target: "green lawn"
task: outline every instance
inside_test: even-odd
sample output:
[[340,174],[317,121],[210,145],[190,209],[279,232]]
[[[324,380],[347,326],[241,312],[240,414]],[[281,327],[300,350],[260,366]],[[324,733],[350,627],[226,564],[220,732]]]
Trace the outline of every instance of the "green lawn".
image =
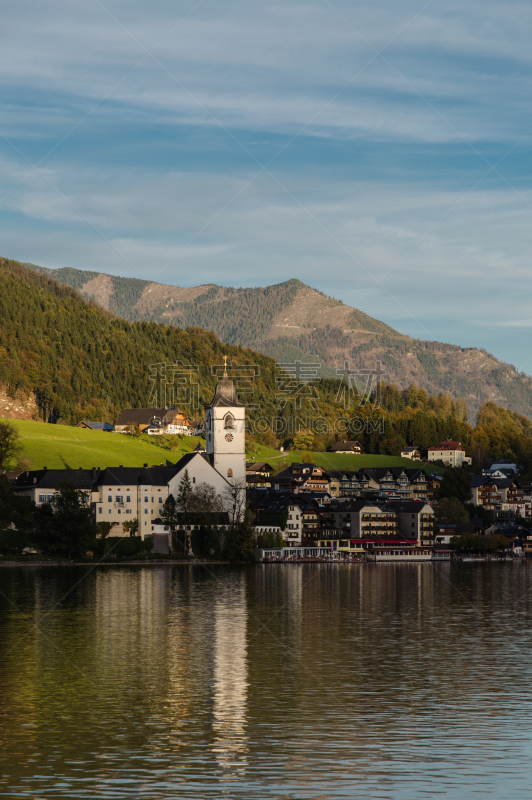
[[[313,452],[313,462],[317,465],[325,468],[354,471],[364,467],[380,467],[401,466],[411,468],[421,467],[430,473],[436,472],[443,473],[445,469],[429,464],[423,464],[396,456],[376,455],[368,454],[356,455],[326,452]],[[288,466],[292,463],[298,463],[302,462],[301,451],[292,451],[282,454],[275,450],[253,443],[247,449],[247,457],[257,461],[267,461],[277,471]]]
[[99,432],[86,429],[22,420],[8,420],[16,426],[20,434],[23,447],[23,455],[28,456],[33,462],[33,468],[38,469],[46,466],[51,469],[72,468],[70,469],[115,466],[141,466],[145,463],[152,465],[176,463],[182,455],[193,450],[199,441],[198,437],[185,437],[180,440],[180,449],[172,451],[159,446],[148,436],[135,437],[125,434]]
[[[147,436],[135,437],[124,434],[98,432],[85,429],[25,420],[8,420],[16,426],[21,436],[23,454],[32,460],[34,470],[45,466],[51,469],[72,468],[70,469],[115,466],[134,466],[166,464],[175,464],[181,456],[193,450],[200,440],[205,447],[205,441],[195,437],[184,437],[179,440],[179,449],[170,450],[157,444],[158,440]],[[339,454],[326,452],[315,452],[313,456],[314,463],[325,468],[355,470],[363,467],[394,466],[414,467],[419,466],[409,460],[391,456]],[[257,461],[268,461],[277,472],[294,462],[301,462],[301,451],[283,453],[251,442],[247,449],[246,458]],[[424,468],[429,472],[444,471],[440,468],[424,464]]]

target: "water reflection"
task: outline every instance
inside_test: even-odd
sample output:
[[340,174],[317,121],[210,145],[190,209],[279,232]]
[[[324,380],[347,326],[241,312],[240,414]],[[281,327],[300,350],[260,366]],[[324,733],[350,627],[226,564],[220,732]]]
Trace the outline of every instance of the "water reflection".
[[303,800],[355,799],[416,800],[436,795],[457,800],[488,796],[521,800],[529,794],[532,727],[529,717],[532,670],[532,564],[259,565],[248,568],[155,567],[84,570],[1,570],[2,591],[15,600],[17,608],[0,600],[0,797],[153,798],[196,800],[293,797]]
[[248,677],[247,656],[247,610],[245,574],[231,583],[223,581],[214,609],[213,654],[213,730],[214,734],[213,751],[218,762],[226,773],[243,774],[247,763],[247,739],[246,726]]

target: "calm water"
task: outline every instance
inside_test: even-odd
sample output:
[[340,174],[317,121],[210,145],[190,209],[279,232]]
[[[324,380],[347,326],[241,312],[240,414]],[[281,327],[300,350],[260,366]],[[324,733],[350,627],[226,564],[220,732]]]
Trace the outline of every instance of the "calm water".
[[61,798],[295,798],[318,800],[333,798],[527,798],[532,790],[532,561],[525,564],[313,565],[259,565],[247,568],[174,566],[102,568],[0,568],[0,702],[0,797]]

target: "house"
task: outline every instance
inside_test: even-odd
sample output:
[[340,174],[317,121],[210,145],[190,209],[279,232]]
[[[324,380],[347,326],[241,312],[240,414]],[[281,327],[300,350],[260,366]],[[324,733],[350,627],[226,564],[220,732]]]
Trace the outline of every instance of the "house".
[[106,422],[97,422],[81,421],[74,427],[100,431],[108,432],[112,432],[115,430],[114,426]]
[[435,545],[450,545],[453,538],[468,534],[469,535],[480,535],[483,531],[482,526],[479,520],[470,520],[469,522],[453,523],[438,523],[436,529],[434,540]]
[[270,477],[273,472],[273,467],[265,462],[258,462],[254,463],[246,464],[246,486],[251,488],[262,489],[266,489],[271,488],[271,479]]
[[194,430],[188,419],[183,412],[178,409],[158,408],[142,408],[138,409],[124,409],[119,416],[115,424],[115,430],[123,433],[133,426],[137,426],[141,431],[145,431],[150,435],[177,434],[192,435]]
[[331,449],[333,452],[340,453],[360,454],[364,452],[362,445],[357,441],[351,441],[344,440],[336,442]]
[[58,470],[45,467],[43,469],[22,472],[13,480],[12,485],[17,495],[29,497],[39,507],[52,501],[60,483],[65,482],[72,482],[78,489],[87,493],[87,503],[91,503],[91,492],[93,484],[100,472],[98,469],[62,469]]
[[511,478],[497,479],[492,477],[475,475],[472,479],[471,491],[473,504],[484,507],[491,510],[495,510],[498,504],[509,502],[508,493],[516,502],[519,494],[512,490],[516,488],[515,480]]
[[312,492],[328,492],[330,481],[328,471],[311,463],[294,463],[275,477],[274,484],[297,493]]
[[266,478],[270,477],[274,470],[274,468],[266,462],[254,462],[246,465],[246,476],[259,475]]
[[430,504],[421,502],[415,500],[409,502],[393,504],[397,515],[398,531],[399,535],[416,540],[419,546],[423,547],[428,546],[432,547],[434,540],[434,512]]
[[365,489],[370,492],[384,496],[388,499],[417,499],[426,500],[428,496],[429,486],[426,474],[422,468],[384,467],[377,468],[366,468],[359,471],[358,475],[365,478],[367,483]]
[[409,446],[402,449],[400,454],[402,458],[407,458],[414,461],[421,461],[421,454],[419,448],[413,446]]
[[471,458],[465,456],[465,450],[459,441],[446,440],[436,445],[428,448],[427,453],[429,461],[442,461],[446,466],[453,467],[460,467],[464,464],[471,464]]
[[358,498],[353,500],[341,501],[330,507],[328,515],[325,519],[325,525],[331,521],[331,527],[344,532],[352,537],[359,538],[382,536],[388,537],[397,535],[397,514],[393,509],[378,505],[372,501],[364,498]]

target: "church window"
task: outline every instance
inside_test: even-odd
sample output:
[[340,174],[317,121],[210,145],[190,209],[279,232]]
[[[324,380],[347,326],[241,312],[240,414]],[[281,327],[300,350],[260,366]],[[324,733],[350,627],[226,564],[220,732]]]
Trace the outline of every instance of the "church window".
[[228,477],[232,477],[233,475],[232,469],[228,469],[227,475]]
[[225,416],[224,421],[224,428],[227,429],[234,429],[234,418],[232,414],[229,413]]

